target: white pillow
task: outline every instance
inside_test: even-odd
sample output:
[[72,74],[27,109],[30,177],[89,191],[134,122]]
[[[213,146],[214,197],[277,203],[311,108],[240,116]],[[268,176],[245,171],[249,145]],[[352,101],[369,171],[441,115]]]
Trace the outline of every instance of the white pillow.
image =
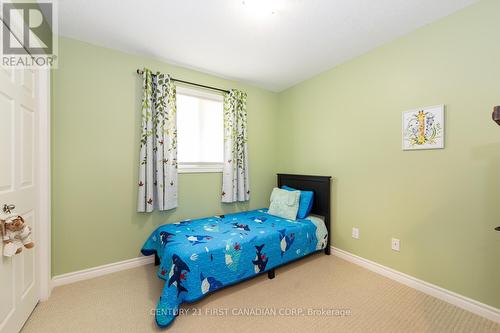
[[270,206],[268,212],[269,214],[288,219],[295,220],[296,218],[299,207],[300,191],[290,191],[277,188],[274,188],[271,195],[270,200]]

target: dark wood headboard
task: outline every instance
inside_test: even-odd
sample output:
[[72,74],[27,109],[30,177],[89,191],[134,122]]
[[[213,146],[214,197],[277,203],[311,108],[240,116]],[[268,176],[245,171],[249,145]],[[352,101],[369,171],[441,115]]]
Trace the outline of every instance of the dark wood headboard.
[[330,234],[331,218],[331,176],[325,176],[297,175],[293,174],[277,174],[277,184],[279,188],[285,185],[300,190],[305,190],[314,192],[313,206],[311,212],[313,214],[319,215],[325,217],[325,223],[329,236],[327,242],[327,247],[325,250],[329,255],[331,232]]

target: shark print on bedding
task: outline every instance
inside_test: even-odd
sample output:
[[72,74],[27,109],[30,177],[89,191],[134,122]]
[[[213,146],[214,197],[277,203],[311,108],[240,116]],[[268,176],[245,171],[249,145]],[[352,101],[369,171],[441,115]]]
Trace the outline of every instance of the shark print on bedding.
[[[141,252],[145,255],[157,254],[160,259],[157,276],[166,282],[155,312],[156,323],[161,327],[165,327],[172,323],[178,313],[180,304],[194,302],[217,290],[247,279],[317,251],[316,225],[306,218],[292,221],[267,214],[267,210],[258,210],[185,221],[175,224],[167,224],[159,227],[152,233],[143,246]],[[325,240],[320,239],[320,244]]]
[[160,234],[161,244],[164,246],[168,245],[167,244],[174,235],[175,234],[170,233],[166,231],[161,231]]
[[281,250],[281,254],[282,258],[283,256],[287,250],[291,247],[295,239],[295,235],[294,233],[290,233],[287,237],[286,233],[286,229],[281,229],[283,230],[279,230],[280,246]]
[[197,235],[185,235],[188,241],[191,242],[192,245],[203,244],[212,239],[212,237],[211,236]]
[[268,259],[265,254],[262,253],[262,250],[265,245],[266,244],[263,244],[259,246],[255,245],[256,250],[257,250],[255,259],[252,261],[254,265],[255,271],[255,273],[259,273],[265,270],[268,260]]
[[250,231],[250,229],[248,225],[246,224],[233,223],[233,228],[234,228],[241,231]]
[[223,287],[223,284],[219,281],[217,280],[213,277],[204,277],[203,273],[202,272],[200,276],[201,284],[201,289],[203,294],[205,294],[209,292],[212,292],[218,289]]
[[168,284],[169,286],[174,285],[177,289],[178,296],[182,291],[186,292],[188,291],[182,284],[182,280],[186,280],[186,272],[190,271],[188,266],[180,258],[180,257],[175,254],[172,257],[172,265],[171,270],[169,274],[169,279]]

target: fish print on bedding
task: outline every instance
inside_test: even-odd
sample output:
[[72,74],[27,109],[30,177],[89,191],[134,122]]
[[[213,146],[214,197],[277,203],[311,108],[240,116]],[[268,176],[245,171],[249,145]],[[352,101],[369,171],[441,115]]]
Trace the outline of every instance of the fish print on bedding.
[[298,259],[324,248],[323,233],[318,241],[318,231],[320,227],[316,221],[314,223],[307,219],[289,220],[267,214],[267,209],[257,210],[193,220],[187,220],[172,224],[163,225],[153,232],[145,243],[141,251],[145,255],[157,254],[161,260],[157,275],[166,282],[155,313],[157,324],[161,327],[166,327],[175,319],[181,303],[196,301],[210,293],[224,287],[252,277],[291,261]]

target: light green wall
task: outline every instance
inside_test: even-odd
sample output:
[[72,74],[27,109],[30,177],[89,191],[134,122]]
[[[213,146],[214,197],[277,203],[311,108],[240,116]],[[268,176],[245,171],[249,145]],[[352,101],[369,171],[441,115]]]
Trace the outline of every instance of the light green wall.
[[[333,176],[333,245],[361,256],[493,306],[500,308],[500,233],[492,230],[500,224],[500,128],[491,119],[492,107],[500,104],[500,19],[500,1],[493,0],[481,2],[302,83],[280,94],[280,171]],[[401,114],[404,110],[446,103],[446,149],[430,151],[401,151]],[[390,250],[391,236],[401,239],[401,253]],[[351,239],[352,226],[360,227],[360,240]]]
[[[263,207],[268,205],[269,194],[275,182],[276,167],[274,134],[277,122],[277,95],[257,88],[169,65],[143,57],[131,55],[62,37],[59,41],[59,68],[53,71],[52,148],[53,231],[52,236],[52,273],[56,275],[137,257],[141,246],[147,237],[157,226],[184,218],[200,217],[242,209]],[[234,205],[220,203],[221,174],[181,174],[179,181],[179,208],[167,213],[143,214],[136,213],[136,189],[140,119],[141,79],[134,71],[144,66],[169,73],[174,77],[223,88],[237,88],[248,92],[248,120],[250,167],[250,177],[252,193],[250,204]]]

